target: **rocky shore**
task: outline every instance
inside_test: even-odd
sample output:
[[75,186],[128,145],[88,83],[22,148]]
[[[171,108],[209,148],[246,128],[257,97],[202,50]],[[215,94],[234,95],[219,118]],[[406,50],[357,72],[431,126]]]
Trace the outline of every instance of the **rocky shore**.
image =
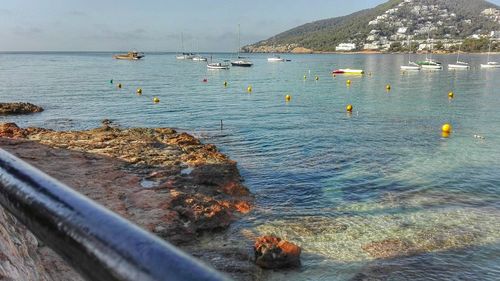
[[0,115],[8,115],[25,114],[29,114],[33,113],[42,112],[44,109],[41,107],[30,103],[20,102],[15,102],[11,103],[0,103]]
[[[40,128],[20,128],[14,123],[0,124],[0,147],[10,152],[101,204],[157,235],[176,245],[189,245],[188,249],[197,243],[199,235],[226,229],[234,221],[251,210],[252,197],[249,191],[243,184],[235,162],[219,152],[214,145],[202,143],[191,135],[166,128],[145,128],[123,129],[105,120],[101,128],[83,131],[67,131],[63,132]],[[2,227],[9,229],[0,236],[5,242],[3,251],[6,261],[0,264],[0,276],[20,280],[34,273],[47,277],[38,280],[68,280],[68,276],[77,275],[49,249],[40,244],[27,230],[8,214],[1,213]],[[209,257],[196,255],[210,263],[210,259],[226,259],[225,266],[215,266],[239,280],[253,280],[251,255],[244,252],[238,256],[238,263],[246,264],[248,270],[234,270],[231,266],[233,257],[223,253],[209,253]]]

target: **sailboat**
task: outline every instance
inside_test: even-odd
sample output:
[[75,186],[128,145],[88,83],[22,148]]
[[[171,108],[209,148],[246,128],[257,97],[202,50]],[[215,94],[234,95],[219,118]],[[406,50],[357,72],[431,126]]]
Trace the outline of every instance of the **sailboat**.
[[455,64],[449,64],[448,67],[450,69],[469,69],[470,67],[469,63],[465,62],[459,60],[460,55],[460,51],[461,45],[459,45],[459,48],[457,56],[457,60]]
[[[416,64],[421,66],[422,69],[430,69],[437,70],[442,69],[442,67],[441,63],[432,59],[432,53],[433,45],[431,42],[430,47],[430,58],[429,55],[429,50],[426,54],[426,58],[424,61],[420,61],[416,62]],[[428,37],[427,42],[429,42],[429,38],[430,36],[428,32]]]
[[242,57],[240,57],[241,42],[240,29],[240,24],[238,24],[238,45],[237,56],[236,60],[230,62],[232,66],[246,67],[250,67],[254,64],[251,61],[246,59]]
[[183,33],[181,33],[181,39],[182,49],[183,53],[176,56],[176,59],[181,60],[191,60],[196,56],[192,53],[186,52],[185,53],[184,48]]
[[410,36],[408,36],[408,47],[409,51],[408,56],[408,65],[403,65],[400,67],[402,71],[403,70],[419,71],[421,68],[419,65],[414,62],[411,61],[411,49]]
[[500,68],[500,63],[498,62],[490,61],[491,45],[491,40],[490,38],[489,51],[488,49],[487,63],[485,64],[481,64],[481,68]]

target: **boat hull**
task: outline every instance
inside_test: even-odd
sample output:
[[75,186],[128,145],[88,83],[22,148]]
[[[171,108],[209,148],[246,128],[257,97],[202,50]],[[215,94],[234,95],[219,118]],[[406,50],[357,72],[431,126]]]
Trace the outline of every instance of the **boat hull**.
[[229,65],[222,64],[216,63],[218,64],[208,64],[207,67],[208,69],[215,70],[224,70],[229,69]]
[[436,70],[441,70],[442,68],[442,66],[440,65],[421,65],[422,70],[423,69]]
[[282,58],[268,58],[268,60],[267,58],[268,62],[283,62],[286,60]]
[[469,69],[470,67],[469,65],[453,64],[449,64],[448,67],[450,69]]
[[231,62],[232,67],[233,66],[240,67],[250,67],[254,64],[250,63],[245,63]]
[[500,64],[481,64],[481,68],[500,68]]
[[339,69],[332,71],[332,74],[364,74],[364,70],[356,69]]
[[419,71],[421,68],[418,66],[401,66],[401,68],[400,66],[401,70]]

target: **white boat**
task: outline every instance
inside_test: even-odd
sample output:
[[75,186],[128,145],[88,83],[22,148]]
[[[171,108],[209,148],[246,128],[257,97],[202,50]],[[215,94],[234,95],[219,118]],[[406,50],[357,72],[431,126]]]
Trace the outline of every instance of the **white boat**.
[[489,51],[488,49],[487,63],[485,64],[481,64],[481,68],[500,68],[500,63],[498,62],[490,61],[491,45],[491,40],[490,38]]
[[191,53],[183,53],[181,54],[176,56],[176,59],[181,60],[193,60],[195,58],[195,54]]
[[460,59],[460,51],[461,45],[459,45],[459,49],[457,55],[457,59],[456,63],[452,64],[449,64],[448,67],[450,69],[469,69],[470,67],[469,63],[458,60]]
[[422,70],[423,69],[436,70],[440,70],[442,69],[442,65],[438,64],[423,64],[425,65],[421,65]]
[[414,71],[418,71],[422,68],[419,65],[414,62],[411,61],[411,45],[410,38],[408,35],[408,47],[409,51],[408,56],[408,65],[404,65],[400,67],[401,70]]
[[254,64],[251,61],[242,57],[240,57],[241,41],[240,30],[240,26],[238,23],[238,42],[237,59],[230,62],[232,66],[245,67],[250,67]]
[[229,69],[229,65],[228,64],[224,64],[219,62],[217,63],[211,63],[207,64],[207,68],[210,69],[220,70],[221,69]]
[[457,59],[457,62],[453,64],[449,64],[448,67],[450,69],[469,69],[470,67],[470,65],[466,62],[458,61]]
[[189,52],[185,52],[184,49],[183,33],[181,33],[181,40],[182,54],[180,54],[176,55],[176,59],[181,60],[192,60],[195,56],[195,54]]
[[204,57],[198,55],[194,57],[191,59],[194,61],[207,61],[207,59],[208,58]]
[[332,74],[364,74],[364,70],[360,69],[351,69],[348,68],[344,69],[339,69],[332,71]]
[[500,63],[498,62],[487,62],[487,64],[481,64],[481,68],[500,68]]
[[[421,66],[422,69],[437,70],[443,69],[441,63],[437,61],[432,59],[432,48],[433,44],[431,43],[430,45],[431,47],[427,54],[426,52],[426,57],[424,61],[420,61],[416,62],[416,64]],[[428,32],[428,37],[427,42],[429,42],[429,38],[430,36]],[[430,51],[430,56],[428,55],[429,53]]]
[[272,57],[267,58],[268,62],[284,62],[285,60],[286,59],[282,58],[278,55],[275,55]]

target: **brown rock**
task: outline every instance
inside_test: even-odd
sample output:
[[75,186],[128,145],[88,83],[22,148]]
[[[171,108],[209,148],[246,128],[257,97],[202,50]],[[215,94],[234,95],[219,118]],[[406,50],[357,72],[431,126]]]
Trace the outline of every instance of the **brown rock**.
[[18,102],[14,102],[16,103],[0,103],[0,115],[7,115],[24,114],[28,114],[32,113],[41,112],[44,110],[40,107],[30,103]]
[[293,267],[300,266],[300,260],[301,248],[294,244],[274,236],[265,236],[257,238],[257,239],[254,245],[255,259],[256,264],[263,268],[270,269]]

